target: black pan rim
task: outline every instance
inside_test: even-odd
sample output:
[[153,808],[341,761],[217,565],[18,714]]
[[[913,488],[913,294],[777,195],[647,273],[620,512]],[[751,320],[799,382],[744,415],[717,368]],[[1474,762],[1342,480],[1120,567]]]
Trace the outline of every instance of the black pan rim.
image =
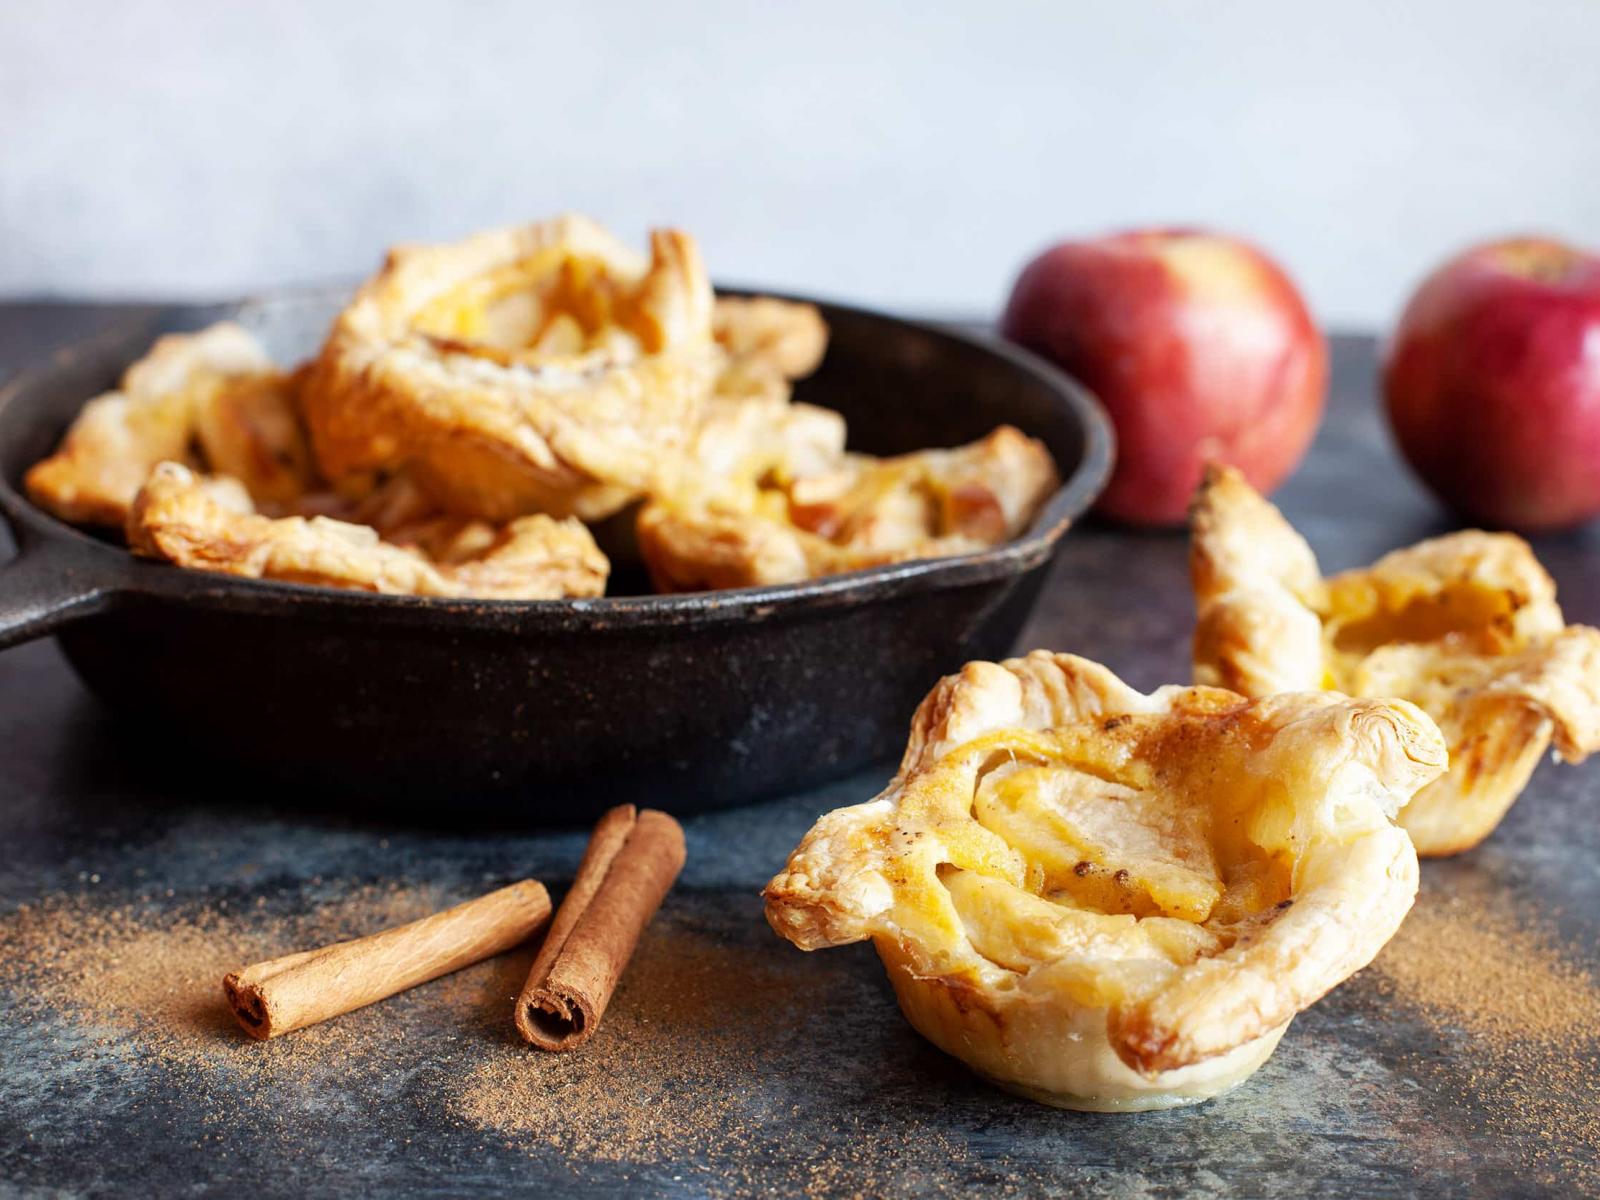
[[[767,295],[819,305],[894,324],[973,348],[1045,383],[1077,419],[1084,433],[1084,454],[1021,537],[980,552],[870,568],[792,584],[683,593],[549,600],[446,598],[383,594],[189,571],[142,560],[45,512],[0,476],[0,508],[9,518],[25,551],[33,541],[74,547],[84,565],[102,567],[106,576],[97,586],[112,594],[181,595],[196,600],[300,608],[308,603],[363,614],[492,616],[501,620],[608,625],[621,618],[632,624],[672,624],[714,616],[723,618],[768,617],[778,610],[872,601],[889,594],[957,587],[1025,572],[1045,562],[1073,522],[1089,508],[1109,478],[1114,456],[1114,432],[1102,406],[1083,385],[1031,352],[1002,340],[931,321],[911,319],[821,297],[745,287],[718,287],[718,293]],[[64,346],[45,361],[23,369],[0,386],[0,429],[4,429],[13,401],[83,355],[126,341],[140,330],[126,324]],[[232,302],[173,305],[169,311],[205,320],[247,319],[252,312],[350,293],[349,284],[323,284],[264,292]]]

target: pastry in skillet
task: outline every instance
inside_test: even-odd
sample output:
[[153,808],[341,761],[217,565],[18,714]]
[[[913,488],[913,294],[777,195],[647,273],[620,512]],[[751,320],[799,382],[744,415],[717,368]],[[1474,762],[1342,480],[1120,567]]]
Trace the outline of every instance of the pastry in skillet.
[[157,463],[168,460],[205,465],[240,479],[263,506],[286,505],[304,492],[311,476],[310,461],[295,402],[296,377],[277,370],[258,343],[240,326],[223,322],[197,333],[166,335],[125,372],[119,389],[89,401],[70,427],[58,451],[29,470],[24,485],[34,502],[66,520],[121,529],[137,492]]
[[657,479],[654,495],[704,499],[720,495],[735,506],[748,498],[752,487],[770,478],[783,480],[833,469],[843,461],[846,432],[844,418],[832,410],[793,401],[791,381],[815,371],[825,351],[828,330],[815,306],[763,297],[717,297],[714,329],[723,358],[702,416],[683,459]]
[[871,938],[910,1022],[934,1043],[1002,1086],[1057,1106],[1103,1110],[1152,1109],[1202,1101],[1243,1080],[1268,1057],[1295,1014],[1370,961],[1396,929],[1414,900],[1418,870],[1414,848],[1393,817],[1445,764],[1445,746],[1432,720],[1406,701],[1361,700],[1320,691],[1250,700],[1222,689],[1172,686],[1141,695],[1098,664],[1073,656],[1039,652],[1003,663],[975,662],[938,684],[917,711],[900,771],[877,799],[822,816],[765,891],[767,917],[776,932],[807,951]]
[[1005,425],[979,441],[956,449],[921,451],[893,458],[847,455],[833,468],[811,473],[803,468],[772,472],[741,487],[713,492],[683,492],[655,499],[640,512],[638,543],[658,590],[683,591],[785,583],[894,562],[973,552],[1018,536],[1059,482],[1054,462],[1044,445]]
[[256,513],[247,490],[229,477],[201,478],[179,463],[161,463],[155,468],[131,507],[126,530],[129,545],[136,554],[195,569],[247,577],[395,594],[503,599],[541,599],[599,596],[604,590],[609,565],[579,521],[534,514],[500,526],[465,518],[418,519],[396,527],[386,542],[373,527],[318,516],[271,518]]
[[1403,697],[1420,705],[1441,727],[1450,750],[1450,771],[1418,795],[1399,818],[1423,855],[1449,855],[1475,846],[1497,826],[1553,740],[1559,757],[1574,763],[1600,747],[1600,630],[1565,624],[1552,581],[1523,540],[1511,535],[1464,530],[1388,554],[1370,566],[1324,579],[1308,545],[1272,506],[1230,467],[1209,470],[1193,508],[1191,563],[1199,617],[1194,644],[1196,680],[1259,696],[1285,691],[1327,688],[1354,695]]
[[790,400],[787,386],[769,378],[752,379],[731,368],[721,374],[680,469],[664,476],[654,492],[657,498],[676,497],[681,504],[710,503],[717,497],[736,508],[747,504],[762,485],[780,487],[798,477],[820,475],[840,467],[845,461],[846,424],[838,412]]
[[285,372],[274,370],[238,377],[220,385],[195,411],[195,430],[200,460],[209,473],[229,476],[242,484],[259,510],[277,515],[292,513],[309,493],[320,485],[299,409],[299,393],[305,371]]
[[721,355],[712,339],[713,295],[693,239],[672,229],[653,232],[650,257],[643,257],[586,218],[569,216],[524,227],[481,233],[453,245],[399,247],[336,320],[308,382],[304,404],[319,465],[336,484],[372,471],[406,468],[437,501],[458,515],[503,521],[535,511],[600,520],[650,489],[662,466],[683,452],[699,420]]
[[753,365],[768,369],[788,379],[797,379],[810,374],[819,366],[826,350],[828,330],[819,310],[813,305],[767,297],[718,296],[712,317],[714,337],[731,361],[747,367]]
[[[814,369],[826,348],[826,328],[814,306],[764,298],[718,298],[716,326],[721,362],[701,416],[682,455],[663,458],[649,498],[659,500],[671,498],[686,508],[717,504],[742,510],[761,485],[779,486],[797,476],[831,471],[845,459],[845,419],[836,411],[793,401],[791,380]],[[613,562],[643,565],[638,543],[638,507],[625,509],[595,531]]]

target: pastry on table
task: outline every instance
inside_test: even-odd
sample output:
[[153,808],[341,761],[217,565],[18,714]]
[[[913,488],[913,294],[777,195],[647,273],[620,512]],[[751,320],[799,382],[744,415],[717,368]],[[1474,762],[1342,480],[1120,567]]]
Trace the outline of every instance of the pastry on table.
[[804,950],[872,939],[910,1023],[934,1043],[1003,1087],[1058,1106],[1103,1110],[1150,1109],[1199,1102],[1242,1081],[1268,1057],[1295,1014],[1370,961],[1396,930],[1414,900],[1418,871],[1414,848],[1393,817],[1446,766],[1444,740],[1426,713],[1404,701],[1353,699],[1321,691],[1250,700],[1219,688],[1169,686],[1141,695],[1095,662],[1037,651],[1003,663],[975,662],[940,682],[917,710],[900,772],[877,799],[822,816],[763,893],[772,928]]
[[194,569],[255,578],[394,594],[502,599],[546,599],[603,595],[609,564],[579,521],[534,514],[500,525],[464,518],[438,517],[397,526],[386,542],[373,527],[320,516],[271,518],[257,513],[246,488],[226,476],[203,478],[177,462],[157,465],[132,504],[126,530],[129,547],[137,554]]
[[670,229],[652,233],[650,256],[642,256],[584,217],[568,216],[527,226],[484,232],[454,244],[399,247],[336,320],[307,383],[304,404],[319,465],[335,484],[367,472],[406,469],[441,505],[458,515],[501,521],[536,512],[598,521],[650,490],[662,465],[683,452],[703,411],[721,354],[712,339],[713,295],[694,240]]
[[1194,641],[1195,680],[1252,695],[1327,688],[1353,695],[1403,697],[1423,707],[1442,729],[1451,753],[1449,773],[1422,791],[1399,817],[1422,855],[1447,855],[1474,847],[1494,830],[1553,741],[1560,758],[1573,763],[1600,748],[1600,630],[1565,623],[1552,582],[1525,541],[1512,535],[1463,530],[1387,554],[1370,566],[1324,578],[1306,541],[1232,467],[1209,470],[1193,507],[1191,565],[1199,618]]
[[658,497],[643,507],[638,520],[638,545],[659,591],[686,591],[786,583],[912,559],[967,553],[991,547],[1019,535],[1059,483],[1055,464],[1044,444],[1004,425],[978,441],[956,449],[920,451],[888,459],[850,454],[828,469],[796,467],[797,456],[780,457],[782,468],[733,488],[693,490]]
[[296,407],[297,376],[279,371],[253,337],[235,323],[219,323],[199,332],[164,336],[124,373],[119,389],[90,400],[74,420],[57,451],[28,470],[24,486],[35,503],[67,521],[120,529],[141,486],[157,462],[176,461],[223,471],[243,481],[264,507],[288,505],[307,490],[313,469]]

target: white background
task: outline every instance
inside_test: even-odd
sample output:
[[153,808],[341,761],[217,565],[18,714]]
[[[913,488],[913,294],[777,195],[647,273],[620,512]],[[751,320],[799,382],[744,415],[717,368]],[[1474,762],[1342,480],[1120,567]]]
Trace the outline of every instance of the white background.
[[385,3],[0,2],[0,295],[223,296],[279,284],[366,273],[392,240],[439,238],[568,209],[589,211],[636,239],[649,223],[679,223],[700,236],[715,276],[931,312],[982,313],[997,309],[1021,261],[1053,238],[1145,223],[1205,223],[1249,234],[1282,259],[1330,324],[1386,323],[1421,272],[1465,241],[1529,229],[1600,244],[1600,2],[1264,3],[716,3]]

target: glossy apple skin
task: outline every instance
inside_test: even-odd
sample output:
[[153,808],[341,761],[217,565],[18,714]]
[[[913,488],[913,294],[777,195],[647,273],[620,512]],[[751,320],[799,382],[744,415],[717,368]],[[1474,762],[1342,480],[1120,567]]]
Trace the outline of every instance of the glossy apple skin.
[[1569,529],[1600,513],[1600,257],[1545,239],[1521,238],[1476,247],[1449,261],[1425,280],[1406,307],[1386,353],[1382,380],[1387,412],[1400,449],[1419,477],[1445,502],[1474,523],[1532,531]]
[[1327,386],[1327,346],[1291,280],[1264,253],[1237,239],[1191,230],[1148,230],[1059,244],[1030,261],[1016,282],[1000,326],[1004,335],[1055,362],[1090,388],[1104,404],[1117,431],[1117,463],[1096,510],[1128,523],[1161,527],[1182,523],[1206,461],[1217,460],[1237,466],[1257,489],[1268,494],[1299,464],[1320,422]]

